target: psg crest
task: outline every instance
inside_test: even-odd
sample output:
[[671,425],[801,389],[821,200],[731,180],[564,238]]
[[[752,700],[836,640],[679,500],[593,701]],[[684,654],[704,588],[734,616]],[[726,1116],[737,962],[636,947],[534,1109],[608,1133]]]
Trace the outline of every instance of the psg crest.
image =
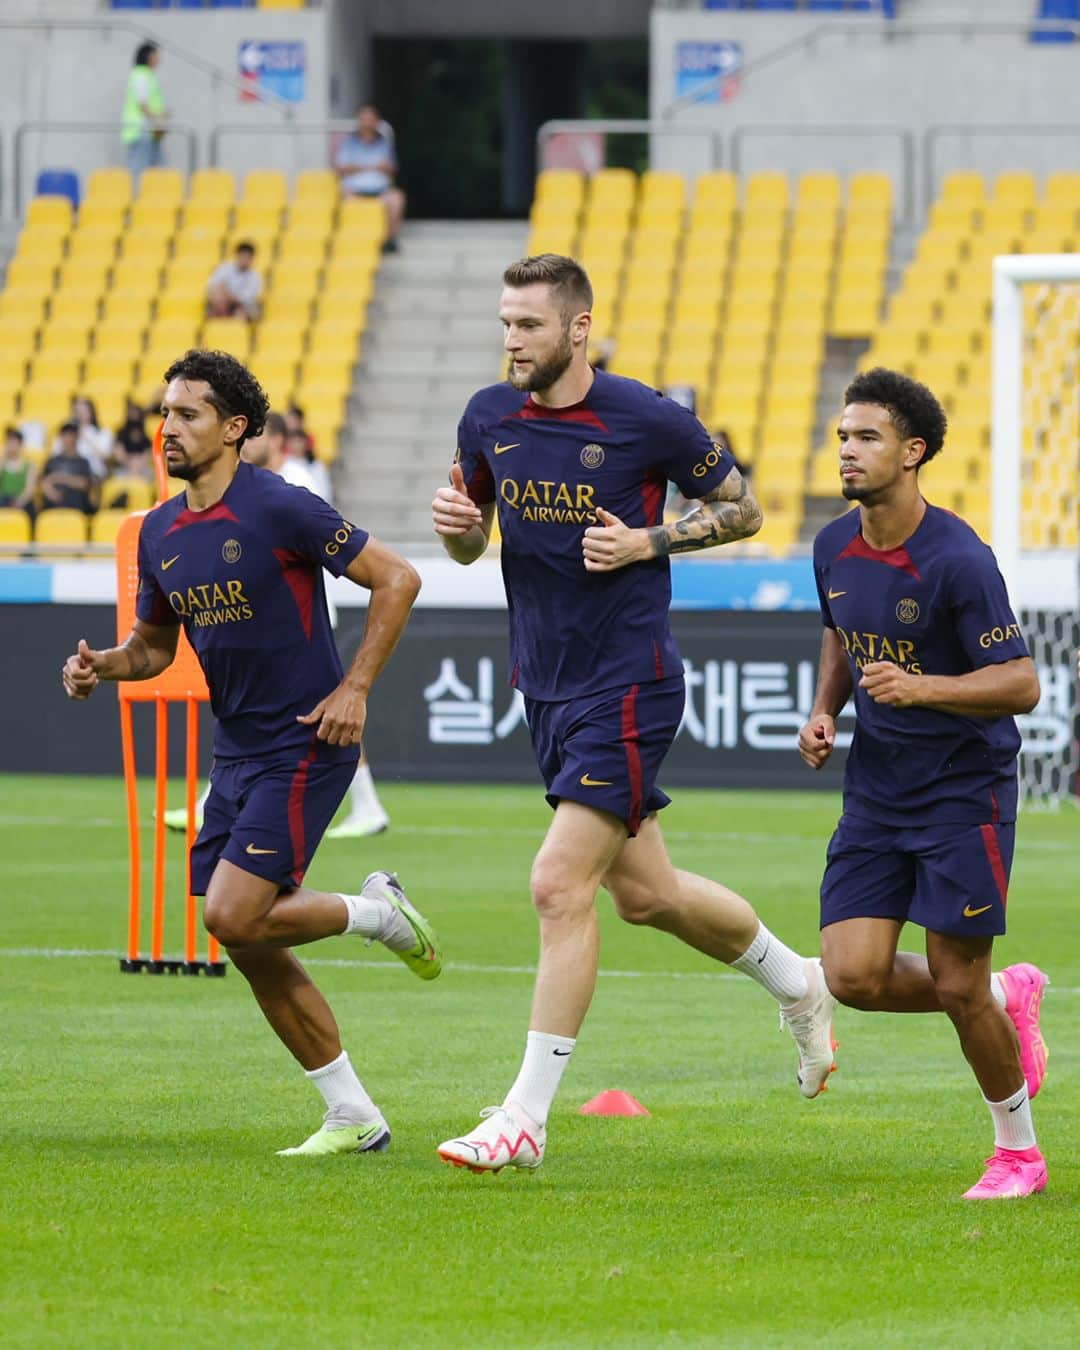
[[917,602],[910,598],[903,598],[896,607],[896,616],[899,621],[906,624],[911,624],[917,621],[920,611]]
[[228,563],[233,564],[237,562],[241,555],[241,545],[236,539],[228,539],[223,546],[222,553],[224,560]]
[[580,463],[587,469],[594,469],[599,467],[603,464],[605,457],[604,448],[597,444],[592,443],[583,447],[580,456]]

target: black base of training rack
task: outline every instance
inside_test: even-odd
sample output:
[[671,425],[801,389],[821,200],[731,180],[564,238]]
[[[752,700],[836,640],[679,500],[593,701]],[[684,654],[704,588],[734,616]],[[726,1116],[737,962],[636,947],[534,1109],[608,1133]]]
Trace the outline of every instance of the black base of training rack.
[[192,962],[173,958],[158,960],[147,958],[120,958],[119,965],[121,973],[145,973],[153,975],[161,974],[195,976],[204,974],[209,978],[224,978],[228,963],[220,961],[197,960]]

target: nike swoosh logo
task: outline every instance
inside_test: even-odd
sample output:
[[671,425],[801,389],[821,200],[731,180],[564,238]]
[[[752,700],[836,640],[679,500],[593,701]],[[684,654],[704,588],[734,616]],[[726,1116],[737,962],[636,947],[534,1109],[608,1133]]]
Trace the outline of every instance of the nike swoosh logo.
[[766,958],[771,944],[771,934],[770,937],[767,941],[766,949],[761,958],[758,959],[758,965],[762,964]]
[[1008,1108],[1009,1113],[1012,1113],[1018,1110],[1025,1105],[1028,1099],[1025,1093],[1025,1096],[1022,1100],[1012,1107]]
[[987,905],[973,910],[970,905],[966,905],[963,911],[964,917],[975,917],[991,909],[993,905]]
[[249,843],[244,851],[250,855],[263,855],[276,854],[278,850],[272,849],[257,848],[254,844]]
[[847,591],[835,591],[830,588],[828,591],[827,596],[829,600],[833,600],[847,594]]
[[558,1049],[554,1049],[553,1052],[553,1055],[563,1057],[571,1055],[571,1050],[563,1051]]
[[589,787],[609,786],[613,784],[610,781],[602,780],[595,780],[590,777],[588,773],[584,773],[579,780],[582,786]]
[[161,570],[167,570],[178,560],[181,555],[176,555],[167,560],[163,560],[161,564]]
[[494,455],[500,455],[520,446],[520,443],[512,443],[504,445],[496,443],[493,449]]

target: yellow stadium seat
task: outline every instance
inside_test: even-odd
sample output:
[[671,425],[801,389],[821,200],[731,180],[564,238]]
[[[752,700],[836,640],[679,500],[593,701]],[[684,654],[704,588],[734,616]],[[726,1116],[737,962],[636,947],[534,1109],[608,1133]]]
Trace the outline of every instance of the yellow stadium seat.
[[579,171],[570,169],[544,169],[537,176],[534,191],[534,200],[541,201],[557,200],[580,204],[585,193],[585,178]]
[[116,238],[122,233],[125,227],[124,222],[127,206],[121,203],[102,200],[100,201],[85,201],[79,210],[77,226],[73,232],[73,237],[94,232]]
[[223,235],[195,227],[178,234],[174,240],[171,264],[183,263],[193,265],[197,263],[205,268],[207,277],[221,259],[223,247]]
[[201,341],[206,348],[224,351],[243,361],[247,359],[251,346],[251,327],[245,320],[231,318],[207,319],[202,330]]
[[0,322],[12,324],[12,332],[16,327],[21,331],[38,328],[43,321],[47,297],[44,293],[14,287],[10,287],[0,293]]
[[182,206],[180,231],[182,235],[196,229],[219,238],[225,234],[231,218],[231,206],[223,200],[209,199],[191,199]]
[[46,226],[39,226],[32,229],[26,228],[20,234],[14,256],[59,266],[65,252],[67,234],[61,230],[55,230]]
[[8,347],[0,346],[0,387],[5,389],[18,388],[26,381],[27,365],[27,355],[25,350],[18,347]]
[[71,236],[66,266],[78,263],[104,268],[111,267],[115,260],[117,251],[115,238],[106,232],[101,232],[96,231],[77,231]]
[[995,202],[1013,202],[1028,206],[1034,204],[1036,197],[1036,185],[1034,175],[1027,171],[1000,171],[995,178],[993,198]]
[[159,297],[156,304],[156,320],[169,319],[181,319],[188,320],[196,318],[204,312],[205,304],[204,294],[188,292],[177,293],[166,290]]
[[136,204],[157,203],[165,207],[177,208],[184,198],[184,180],[179,170],[162,166],[153,166],[143,171],[140,177]]
[[0,350],[30,354],[36,345],[37,334],[41,321],[41,307],[36,311],[29,309],[8,312],[4,307],[2,294],[0,297]]
[[300,290],[307,289],[314,292],[318,286],[322,268],[322,260],[316,256],[294,256],[288,259],[278,259],[266,278],[268,290],[272,291],[281,285],[289,289]]
[[299,369],[299,384],[304,385],[321,382],[347,392],[352,384],[352,373],[356,363],[356,350],[338,349],[310,352],[302,359]]
[[298,360],[304,344],[304,331],[288,320],[264,320],[257,325],[254,335],[254,350],[261,357],[291,357],[294,361]]
[[106,385],[116,383],[131,387],[133,383],[135,361],[138,349],[129,348],[127,352],[101,350],[95,345],[95,350],[86,360],[84,368],[84,383],[89,386],[97,384]]
[[640,181],[640,209],[645,212],[651,207],[661,204],[672,210],[676,210],[681,214],[686,202],[686,181],[684,176],[678,172],[655,170],[650,169],[643,174]]
[[94,342],[94,351],[99,354],[125,356],[130,353],[136,355],[141,348],[145,327],[138,319],[125,316],[117,316],[109,319],[102,319],[95,329]]
[[712,354],[708,347],[698,351],[688,350],[669,351],[662,365],[661,381],[665,385],[688,385],[698,391],[704,391],[711,383],[713,363]]
[[93,171],[89,177],[83,204],[83,210],[87,203],[99,201],[115,205],[120,205],[126,208],[130,203],[132,195],[132,183],[129,171],[121,168],[100,168]]
[[985,199],[985,181],[981,172],[974,170],[959,170],[946,174],[941,185],[940,197],[947,200],[969,202],[980,205]]
[[38,515],[35,523],[34,542],[41,546],[76,546],[86,544],[88,537],[88,518],[82,511],[59,508],[49,508],[41,511]]
[[828,329],[830,335],[837,338],[849,339],[869,337],[877,328],[880,321],[880,296],[867,293],[862,287],[849,290],[836,289]]
[[330,169],[304,169],[297,174],[294,185],[293,200],[293,209],[301,203],[329,202],[335,209],[340,195],[340,190],[336,174]]
[[929,330],[926,336],[926,350],[929,356],[939,359],[946,359],[953,363],[969,361],[978,349],[978,344],[974,341],[971,331],[965,328],[957,329],[945,327],[934,327]]
[[[265,301],[263,311],[264,320],[289,319],[305,330],[310,320],[313,300],[309,293],[299,294],[292,291],[281,291],[270,294]],[[334,304],[339,303],[349,308],[349,312],[363,315],[366,310],[366,301],[360,306],[352,296],[340,297],[329,300],[324,296],[320,301],[320,305],[329,304],[330,308],[327,312],[333,312]]]
[[983,232],[998,231],[1019,236],[1025,232],[1031,208],[1025,203],[1011,200],[992,202],[986,205],[982,213],[981,227]]
[[121,279],[125,264],[129,262],[139,264],[154,263],[159,269],[168,259],[168,239],[150,234],[133,233],[124,236],[121,246],[121,255],[116,264],[116,276]]
[[130,513],[126,508],[106,508],[100,510],[92,517],[90,527],[90,543],[100,546],[114,546],[119,529]]
[[822,206],[835,208],[839,206],[841,194],[839,176],[831,172],[804,172],[799,176],[797,190],[797,204],[801,207],[812,202],[815,207]]
[[162,314],[160,306],[158,313],[149,333],[148,344],[156,348],[176,348],[176,354],[194,344],[200,322],[200,318],[189,315],[170,316]]
[[328,253],[329,230],[317,227],[313,228],[294,226],[286,230],[279,238],[278,261],[293,257],[315,257],[321,263]]
[[131,475],[117,474],[106,479],[102,484],[100,498],[100,507],[108,509],[118,504],[118,499],[127,498],[126,503],[120,503],[128,511],[149,509],[153,504],[154,493],[151,483],[145,479]]
[[288,190],[285,175],[278,170],[256,169],[248,172],[245,177],[242,206],[250,205],[280,209],[284,207],[288,198]]
[[618,167],[606,167],[595,173],[589,181],[588,200],[590,210],[600,204],[611,206],[627,206],[632,208],[636,200],[638,189],[638,179],[632,170]]
[[789,187],[787,175],[777,171],[763,171],[749,175],[744,184],[744,210],[752,210],[760,206],[766,205],[770,207],[786,209],[789,201]]
[[353,197],[342,201],[339,212],[338,223],[338,232],[344,234],[371,234],[381,238],[386,229],[386,214],[382,203],[373,198]]
[[867,206],[887,209],[891,212],[893,197],[893,184],[889,175],[876,172],[862,172],[851,175],[848,185],[848,208]]
[[324,241],[333,233],[337,218],[338,203],[336,198],[331,200],[308,199],[291,201],[287,214],[285,229],[285,237],[294,234],[304,234],[321,237]]
[[113,284],[110,292],[124,295],[155,298],[161,292],[162,270],[160,260],[151,259],[119,263],[113,273]]
[[8,265],[6,280],[6,285],[26,292],[33,292],[44,295],[52,291],[57,279],[57,269],[54,263],[45,259],[16,255]]
[[53,298],[54,302],[59,296],[68,297],[80,293],[84,298],[92,296],[96,302],[108,287],[110,276],[110,265],[106,259],[87,260],[72,259],[63,264],[57,286],[57,293]]
[[9,545],[25,545],[31,543],[31,523],[30,518],[22,508],[4,507],[0,509],[0,544]]
[[932,204],[928,215],[928,225],[931,230],[963,234],[972,231],[976,226],[980,211],[979,205],[972,201],[947,199],[942,198]]
[[72,204],[66,196],[41,195],[32,198],[28,206],[25,221],[26,227],[41,228],[51,228],[62,227],[64,234],[70,230],[72,223]]
[[257,356],[249,360],[253,372],[266,393],[272,408],[279,409],[287,406],[291,401],[296,384],[296,363],[260,360]]
[[192,203],[216,203],[229,207],[235,199],[235,176],[228,170],[208,167],[196,170],[191,179],[188,201]]
[[214,264],[209,264],[201,258],[187,257],[173,260],[167,266],[164,281],[160,288],[161,294],[180,294],[204,296]]
[[67,385],[74,391],[80,380],[82,356],[78,351],[64,350],[62,351],[45,351],[33,356],[31,378],[36,384],[41,382]]
[[310,349],[338,346],[344,350],[356,351],[361,330],[354,316],[344,318],[337,317],[317,318],[308,330]]
[[1054,171],[1047,175],[1045,187],[1044,200],[1048,203],[1065,204],[1080,208],[1080,171]]

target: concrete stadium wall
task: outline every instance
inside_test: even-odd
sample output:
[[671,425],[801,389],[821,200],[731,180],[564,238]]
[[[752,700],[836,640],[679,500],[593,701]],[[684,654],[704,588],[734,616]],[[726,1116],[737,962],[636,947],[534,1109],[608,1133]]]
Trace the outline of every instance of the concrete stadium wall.
[[[263,130],[265,134],[231,135],[221,141],[221,164],[238,172],[254,165],[292,170],[327,163],[328,140],[324,134],[293,138],[274,133],[286,123],[282,113],[256,102],[245,101],[235,86],[198,67],[200,62],[237,81],[239,46],[248,41],[304,42],[306,63],[303,101],[286,105],[297,122],[325,121],[329,111],[328,10],[293,11],[239,10],[112,12],[81,16],[68,5],[63,16],[38,21],[0,5],[0,210],[6,219],[14,219],[17,127],[31,122],[71,124],[70,131],[25,132],[21,184],[24,201],[42,167],[71,167],[84,176],[97,166],[124,163],[118,127],[96,130],[93,124],[119,122],[126,82],[136,47],[147,38],[165,44],[159,74],[170,116],[194,131],[199,165],[209,162],[211,128],[230,123]],[[170,164],[186,168],[185,144],[176,136],[167,142]]]
[[[776,54],[776,59],[736,80],[729,101],[696,104],[671,114],[674,125],[698,124],[723,132],[729,152],[734,134],[739,133],[742,170],[778,168],[790,173],[827,168],[844,174],[869,168],[898,173],[901,163],[898,139],[871,133],[898,126],[911,130],[919,156],[916,205],[923,207],[922,179],[927,168],[935,185],[949,168],[970,167],[989,173],[1008,168],[1027,168],[1040,175],[1055,168],[1080,169],[1080,76],[1076,46],[1031,44],[1020,34],[963,34],[929,30],[908,35],[875,16],[845,16],[843,22],[824,22],[821,15],[764,16],[740,13],[654,10],[651,22],[650,108],[653,119],[663,118],[677,97],[678,43],[730,41],[740,44],[744,68]],[[654,140],[654,163],[688,172],[698,168],[685,137]],[[939,137],[932,165],[922,162],[924,139],[934,127],[998,128]],[[841,136],[804,134],[824,125],[846,132]],[[1057,126],[1061,134],[1043,135],[1035,129],[1041,124]],[[778,129],[767,137],[746,128]]]

